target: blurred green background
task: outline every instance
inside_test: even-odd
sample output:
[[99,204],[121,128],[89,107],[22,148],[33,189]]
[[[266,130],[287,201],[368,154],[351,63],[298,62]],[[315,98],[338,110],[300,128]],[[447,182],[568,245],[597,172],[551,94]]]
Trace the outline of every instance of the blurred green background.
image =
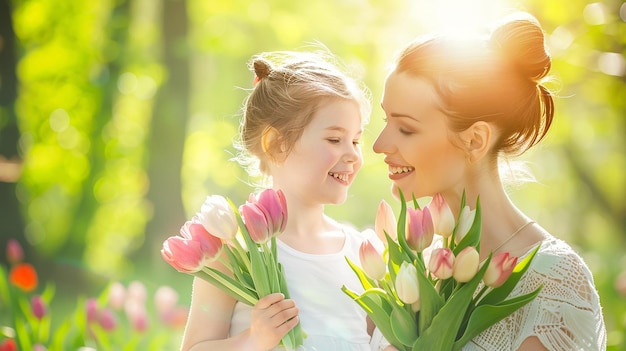
[[18,238],[45,281],[55,281],[60,294],[70,300],[79,295],[96,293],[111,280],[142,280],[150,289],[166,283],[175,287],[185,303],[189,301],[191,277],[176,272],[159,257],[162,240],[178,233],[179,226],[196,212],[208,194],[222,194],[241,204],[254,189],[248,177],[234,160],[233,139],[237,133],[240,105],[254,77],[245,65],[253,54],[264,51],[300,49],[318,40],[341,58],[371,89],[374,109],[363,140],[365,164],[345,205],[328,207],[329,214],[363,228],[371,226],[380,199],[394,204],[382,157],[371,152],[371,145],[383,123],[379,103],[384,77],[396,51],[410,39],[432,30],[445,30],[482,25],[513,8],[533,13],[544,26],[553,59],[553,88],[558,94],[556,122],[545,141],[523,157],[539,182],[511,187],[511,196],[523,210],[558,237],[567,240],[581,253],[594,273],[605,314],[611,350],[626,350],[626,74],[626,3],[622,1],[544,0],[507,1],[503,0],[328,0],[306,1],[280,0],[0,0],[0,245],[3,251],[8,238]]

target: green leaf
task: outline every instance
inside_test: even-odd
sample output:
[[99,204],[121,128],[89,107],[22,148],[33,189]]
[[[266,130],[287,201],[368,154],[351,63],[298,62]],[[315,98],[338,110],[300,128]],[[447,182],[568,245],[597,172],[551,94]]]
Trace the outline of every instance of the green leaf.
[[465,248],[469,246],[474,246],[478,251],[480,247],[480,238],[482,222],[481,208],[480,203],[480,198],[477,198],[476,203],[476,211],[473,223],[468,232],[454,248],[452,252],[456,255]]
[[415,253],[411,250],[406,241],[406,223],[407,205],[403,194],[401,190],[398,190],[399,192],[401,203],[401,211],[399,215],[397,228],[398,238],[398,242],[404,253],[410,258],[408,262],[414,262],[417,257]]
[[204,269],[194,274],[193,275],[205,280],[218,287],[236,299],[251,306],[254,306],[260,296],[249,290],[240,283],[231,277],[220,271],[210,267],[204,267]]
[[375,281],[368,277],[366,273],[357,265],[354,263],[346,256],[345,258],[347,262],[352,269],[356,274],[364,289],[366,290],[377,287]]
[[473,295],[487,268],[486,263],[471,280],[460,287],[450,298],[444,305],[433,319],[431,324],[420,336],[413,345],[412,350],[416,351],[427,350],[450,350],[452,347],[459,332],[459,328],[463,321],[463,317],[472,302]]
[[420,334],[424,332],[431,324],[433,319],[443,306],[445,302],[443,298],[437,291],[425,274],[423,270],[418,269],[417,274],[421,304],[419,318],[419,322]]
[[341,289],[354,299],[358,304],[362,306],[369,316],[372,321],[390,343],[400,350],[406,349],[406,345],[403,344],[397,339],[391,326],[391,322],[390,317],[394,307],[383,290],[379,289],[373,289],[365,291],[362,295],[359,296],[353,292],[348,293],[350,289],[344,288]]
[[393,331],[393,335],[404,345],[412,345],[412,344],[418,336],[416,320],[411,315],[405,308],[397,305],[395,305],[389,317],[390,319],[390,327]]
[[505,301],[497,305],[483,305],[474,309],[470,316],[467,328],[461,338],[455,342],[453,350],[459,350],[473,338],[485,330],[498,322],[507,316],[511,314],[531,301],[538,295],[542,287],[540,287],[531,293],[516,297]]
[[517,264],[509,278],[505,282],[504,284],[497,288],[493,289],[482,299],[478,302],[477,306],[485,304],[495,305],[504,300],[514,288],[525,272],[526,272],[539,249],[541,245],[537,245],[537,247],[526,257]]

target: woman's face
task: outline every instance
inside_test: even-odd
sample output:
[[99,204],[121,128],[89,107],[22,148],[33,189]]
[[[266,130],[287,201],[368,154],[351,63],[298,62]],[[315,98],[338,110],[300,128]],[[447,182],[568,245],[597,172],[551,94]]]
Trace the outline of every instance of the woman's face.
[[466,153],[460,149],[459,144],[453,144],[451,138],[455,135],[447,126],[447,117],[439,108],[439,98],[431,84],[426,80],[414,77],[404,73],[392,72],[387,78],[382,100],[382,107],[386,116],[386,124],[373,145],[374,152],[385,154],[384,162],[388,164],[389,170],[388,176],[393,182],[392,192],[397,197],[400,188],[408,200],[412,194],[416,197],[431,196],[439,192],[445,193],[461,184],[466,165]]

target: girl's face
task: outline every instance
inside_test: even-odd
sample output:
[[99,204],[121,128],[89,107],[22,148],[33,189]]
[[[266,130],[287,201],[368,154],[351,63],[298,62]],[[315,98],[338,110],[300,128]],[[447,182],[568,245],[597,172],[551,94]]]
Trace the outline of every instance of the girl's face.
[[304,130],[302,135],[282,163],[272,169],[273,184],[275,188],[283,190],[288,197],[295,196],[301,201],[311,205],[324,204],[338,204],[345,201],[348,189],[362,165],[362,155],[359,143],[362,133],[361,116],[358,104],[353,101],[338,99],[327,99],[320,104],[311,121]]
[[450,138],[455,134],[447,128],[447,117],[438,107],[439,99],[429,81],[401,73],[394,72],[387,77],[381,105],[386,114],[386,124],[373,145],[374,152],[386,154],[384,160],[389,166],[389,177],[393,182],[392,192],[397,197],[399,187],[407,199],[411,199],[412,193],[416,197],[431,196],[439,192],[443,193],[460,185],[465,170],[466,154],[456,145],[452,143]]

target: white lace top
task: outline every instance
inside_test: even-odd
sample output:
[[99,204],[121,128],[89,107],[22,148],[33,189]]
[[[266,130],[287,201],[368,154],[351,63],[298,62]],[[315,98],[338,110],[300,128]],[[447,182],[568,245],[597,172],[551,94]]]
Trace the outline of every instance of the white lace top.
[[[360,294],[363,290],[356,275],[346,262],[345,255],[360,266],[359,251],[360,244],[368,234],[361,234],[356,231],[345,229],[346,237],[343,249],[337,253],[325,255],[316,255],[300,252],[277,240],[278,258],[283,265],[291,297],[297,303],[302,329],[307,335],[303,347],[298,348],[298,351],[370,351],[370,337],[367,332],[366,315],[362,308],[341,290],[343,284]],[[232,336],[250,327],[251,307],[242,303],[237,303],[232,317],[230,332]],[[378,240],[373,233],[369,240]]]
[[606,331],[598,296],[590,271],[580,256],[567,244],[549,235],[542,245],[527,271],[508,298],[530,293],[543,283],[543,288],[536,299],[477,336],[461,350],[467,351],[488,350],[517,350],[525,339],[535,335],[548,350],[586,351],[606,350]]

